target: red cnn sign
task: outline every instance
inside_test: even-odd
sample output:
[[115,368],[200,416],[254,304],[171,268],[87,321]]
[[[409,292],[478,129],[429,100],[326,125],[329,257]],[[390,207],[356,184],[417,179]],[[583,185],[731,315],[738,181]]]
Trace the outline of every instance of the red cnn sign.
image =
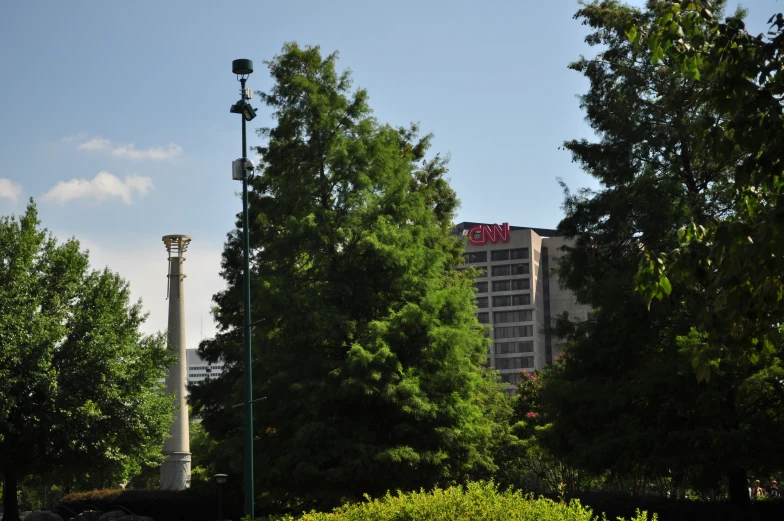
[[490,225],[475,225],[468,230],[467,234],[469,242],[475,245],[483,245],[489,242],[496,244],[499,240],[505,243],[509,241],[510,233],[509,223],[504,223],[500,225],[496,224]]

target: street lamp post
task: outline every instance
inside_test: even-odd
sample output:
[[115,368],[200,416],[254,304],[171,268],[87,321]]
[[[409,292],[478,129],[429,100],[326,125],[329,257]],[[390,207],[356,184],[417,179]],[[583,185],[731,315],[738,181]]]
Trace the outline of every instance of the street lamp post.
[[228,477],[226,474],[215,474],[214,477],[217,483],[218,487],[218,521],[222,521],[222,490],[223,486],[226,482]]
[[254,495],[253,413],[252,382],[251,331],[249,252],[248,185],[248,178],[254,167],[253,162],[247,158],[246,123],[254,118],[257,112],[249,105],[250,96],[250,89],[246,89],[245,85],[248,77],[253,71],[253,62],[248,59],[239,59],[232,62],[232,70],[237,77],[241,84],[241,99],[231,107],[230,112],[241,114],[242,124],[242,157],[233,163],[233,179],[242,179],[244,266],[244,396],[244,507],[245,515],[253,518],[255,512]]

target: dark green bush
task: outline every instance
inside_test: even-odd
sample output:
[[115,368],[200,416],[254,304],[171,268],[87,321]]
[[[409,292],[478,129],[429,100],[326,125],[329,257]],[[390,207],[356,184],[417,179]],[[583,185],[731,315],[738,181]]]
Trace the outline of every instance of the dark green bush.
[[[54,510],[65,519],[72,517],[71,511],[78,512],[90,509],[89,505],[105,512],[113,510],[119,505],[138,515],[150,516],[156,521],[215,521],[217,517],[217,489],[214,494],[200,494],[196,491],[190,490],[179,491],[104,489],[70,493],[62,498]],[[224,493],[222,513],[225,519],[240,519],[242,512],[242,499],[235,497],[236,493]]]

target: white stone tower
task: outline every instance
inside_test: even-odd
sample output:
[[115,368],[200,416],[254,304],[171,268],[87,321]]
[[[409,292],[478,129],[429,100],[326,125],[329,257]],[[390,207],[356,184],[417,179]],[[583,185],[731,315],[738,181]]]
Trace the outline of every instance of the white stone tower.
[[186,398],[187,394],[186,386],[187,380],[186,339],[184,312],[183,271],[184,255],[191,240],[191,236],[181,235],[166,235],[162,239],[167,248],[169,264],[168,287],[169,312],[168,319],[168,345],[170,352],[176,356],[176,360],[170,368],[166,381],[166,393],[175,397],[174,403],[175,411],[174,420],[170,428],[169,435],[163,446],[163,453],[166,457],[161,468],[161,490],[181,490],[189,487],[191,472],[191,455],[189,445],[189,422]]

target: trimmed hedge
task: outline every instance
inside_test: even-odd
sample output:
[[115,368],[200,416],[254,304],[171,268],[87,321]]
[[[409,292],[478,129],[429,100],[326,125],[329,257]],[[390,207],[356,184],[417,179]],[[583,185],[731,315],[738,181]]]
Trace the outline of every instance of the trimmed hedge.
[[[394,495],[388,494],[383,498],[361,503],[348,504],[329,513],[311,512],[296,518],[289,516],[265,518],[269,521],[372,521],[592,521],[594,517],[591,509],[580,504],[579,500],[557,501],[545,498],[535,499],[531,496],[512,491],[500,492],[493,483],[471,483],[465,488],[456,486],[446,489],[436,489],[430,493],[424,491]],[[639,512],[631,521],[645,521],[649,518],[645,512]],[[655,514],[651,519],[656,520]]]
[[[150,516],[156,521],[216,521],[218,501],[216,489],[215,495],[201,495],[193,490],[173,491],[128,489],[105,489],[71,493],[63,497],[53,510],[66,520],[74,516],[68,509],[78,513],[89,509],[89,504],[105,512],[114,510],[118,504],[140,516]],[[242,514],[242,498],[237,498],[235,493],[224,491],[222,506],[223,519],[239,520]]]

